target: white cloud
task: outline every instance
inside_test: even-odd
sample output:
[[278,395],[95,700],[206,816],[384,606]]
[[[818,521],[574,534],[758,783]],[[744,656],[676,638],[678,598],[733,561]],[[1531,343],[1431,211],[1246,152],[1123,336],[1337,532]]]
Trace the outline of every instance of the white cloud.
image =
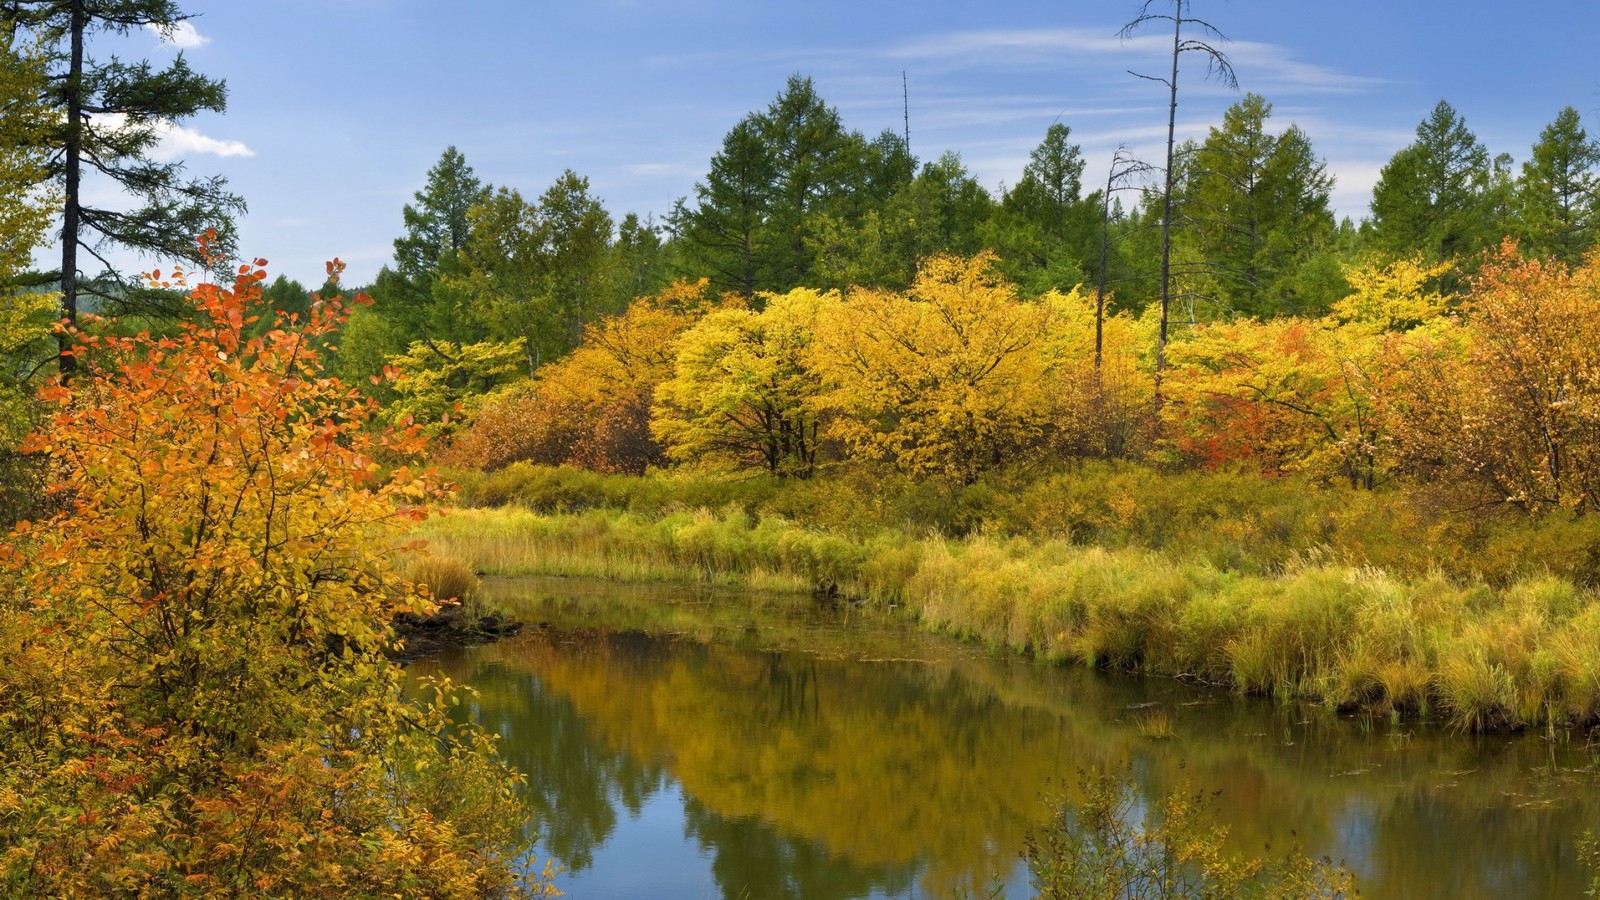
[[1278,45],[1256,42],[1243,41],[1218,44],[1218,48],[1239,68],[1248,70],[1259,77],[1248,79],[1261,85],[1252,84],[1250,88],[1258,93],[1271,93],[1284,89],[1308,93],[1359,93],[1368,91],[1384,84],[1383,79],[1345,74],[1324,66],[1299,61],[1293,58],[1288,50]]
[[1081,53],[1107,54],[1131,49],[1150,49],[1158,46],[1159,38],[1135,37],[1124,40],[1114,35],[1082,29],[1056,29],[1004,30],[958,32],[911,42],[890,50],[886,55],[896,59],[936,59],[1008,64],[1030,64],[1047,60],[1054,61],[1066,54]]
[[193,49],[204,45],[210,42],[210,38],[201,35],[189,21],[181,21],[169,27],[163,27],[155,25],[146,25],[146,28],[155,33],[164,41],[172,44],[181,49]]
[[[150,158],[160,161],[168,161],[194,155],[213,155],[223,157],[253,157],[256,153],[241,141],[213,138],[198,131],[172,122],[155,122],[152,127],[158,138],[156,145],[148,153]],[[126,117],[121,114],[105,114],[95,117],[95,128],[112,131],[119,130],[126,124]]]
[[169,160],[195,155],[209,154],[224,157],[253,157],[255,152],[241,141],[214,138],[189,128],[172,123],[163,123],[156,127],[161,139],[151,153],[152,157],[159,160]]
[[[1076,65],[1086,68],[1105,68],[1108,56],[1119,60],[1117,76],[1122,68],[1142,66],[1141,60],[1162,59],[1170,55],[1171,38],[1157,34],[1135,34],[1125,39],[1111,33],[1076,28],[1024,30],[983,30],[946,33],[906,43],[884,51],[888,59],[922,61],[935,64],[1005,68]],[[1211,43],[1239,69],[1248,73],[1252,90],[1291,90],[1314,93],[1356,93],[1370,90],[1384,83],[1381,79],[1352,75],[1296,59],[1289,49],[1272,43],[1210,39]]]

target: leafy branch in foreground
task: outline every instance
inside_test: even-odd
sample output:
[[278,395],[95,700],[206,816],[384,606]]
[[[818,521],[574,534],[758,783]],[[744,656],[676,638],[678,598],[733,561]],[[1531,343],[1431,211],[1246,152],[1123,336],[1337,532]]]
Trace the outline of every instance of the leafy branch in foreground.
[[1156,807],[1149,806],[1128,771],[1080,774],[1081,802],[1075,805],[1057,800],[1055,818],[1046,828],[1027,837],[1024,853],[1038,899],[1099,898],[1122,900],[1169,900],[1173,898],[1313,898],[1329,900],[1356,896],[1351,873],[1330,861],[1311,858],[1295,847],[1280,859],[1268,862],[1230,855],[1225,849],[1226,828],[1216,823],[1212,796],[1196,790],[1186,775]]

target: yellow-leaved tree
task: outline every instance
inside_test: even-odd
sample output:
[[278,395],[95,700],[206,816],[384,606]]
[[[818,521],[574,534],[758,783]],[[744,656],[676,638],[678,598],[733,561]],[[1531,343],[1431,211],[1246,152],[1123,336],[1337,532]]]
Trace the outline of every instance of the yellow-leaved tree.
[[817,404],[821,381],[807,360],[818,323],[833,314],[839,306],[838,294],[797,288],[784,295],[766,297],[762,311],[738,308],[713,312],[680,338],[674,377],[659,386],[652,429],[672,458],[717,469],[763,469],[772,475],[808,477],[815,471],[820,434]]
[[814,364],[828,387],[820,401],[824,409],[837,412],[827,429],[857,456],[886,461],[916,477],[939,476],[970,483],[983,472],[1037,449],[1050,421],[1050,403],[1044,392],[1046,357],[1043,348],[1050,310],[1044,304],[1020,302],[1014,288],[994,272],[995,256],[986,252],[975,257],[935,256],[925,260],[907,293],[853,289],[835,313],[819,323]]
[[1447,274],[1455,269],[1454,263],[1448,261],[1431,265],[1423,263],[1420,256],[1386,262],[1370,261],[1360,266],[1346,269],[1345,277],[1352,291],[1332,306],[1332,317],[1343,322],[1362,325],[1381,331],[1402,332],[1436,320],[1448,310],[1452,299],[1435,288]]
[[1172,445],[1208,466],[1242,465],[1271,473],[1295,471],[1326,479],[1342,479],[1354,486],[1372,487],[1392,470],[1393,450],[1383,409],[1382,381],[1389,376],[1389,362],[1378,334],[1326,320],[1283,318],[1196,326],[1183,341],[1170,345],[1172,365],[1167,382],[1169,402],[1161,409]]
[[520,878],[526,844],[515,776],[498,762],[490,735],[449,723],[447,684],[416,704],[401,697],[399,671],[385,657],[393,614],[428,602],[394,573],[399,531],[423,516],[441,491],[428,475],[379,468],[373,455],[415,453],[419,435],[369,432],[370,403],[324,374],[314,345],[346,318],[340,298],[319,298],[307,316],[248,337],[265,271],[247,265],[230,290],[204,283],[191,292],[197,317],[171,337],[71,335],[83,367],[72,384],[45,392],[54,415],[23,447],[50,458],[63,511],[42,522],[20,524],[0,547],[0,862],[0,896],[506,896],[543,893],[546,880]]
[[1046,364],[1046,396],[1049,407],[1051,449],[1063,456],[1117,458],[1136,452],[1148,429],[1154,393],[1153,370],[1144,353],[1155,344],[1155,317],[1136,318],[1124,311],[1102,318],[1100,362],[1095,362],[1096,298],[1085,294],[1080,287],[1064,293],[1052,289],[1037,300],[1050,312],[1043,347]]
[[581,344],[570,354],[539,369],[534,379],[486,406],[475,418],[469,431],[459,438],[449,457],[452,462],[493,470],[522,460],[547,465],[571,464],[597,471],[639,474],[663,460],[661,449],[651,434],[650,416],[657,386],[673,375],[679,337],[719,302],[709,298],[707,280],[676,283],[655,295],[636,299],[622,314],[605,317],[585,327]]

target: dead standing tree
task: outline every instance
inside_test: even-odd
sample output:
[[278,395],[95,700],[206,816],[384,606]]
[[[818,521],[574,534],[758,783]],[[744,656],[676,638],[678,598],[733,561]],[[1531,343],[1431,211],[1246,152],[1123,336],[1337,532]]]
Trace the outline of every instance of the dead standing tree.
[[[1129,74],[1165,85],[1169,91],[1169,114],[1164,175],[1160,288],[1160,307],[1155,380],[1156,403],[1161,402],[1161,380],[1165,369],[1171,270],[1171,232],[1173,207],[1175,124],[1177,104],[1179,60],[1184,52],[1199,52],[1207,58],[1207,77],[1217,77],[1237,90],[1237,79],[1231,63],[1225,55],[1205,40],[1183,37],[1184,26],[1195,26],[1221,42],[1227,38],[1206,21],[1186,15],[1190,0],[1145,0],[1138,15],[1120,30],[1119,36],[1126,39],[1147,23],[1159,21],[1171,22],[1173,37],[1170,77],[1151,76],[1129,70]],[[1153,7],[1171,2],[1172,14],[1154,12]]]
[[1126,145],[1119,145],[1114,153],[1109,172],[1105,192],[1102,199],[1102,223],[1096,297],[1094,368],[1098,374],[1102,366],[1103,350],[1103,334],[1110,235],[1110,219],[1113,194],[1117,191],[1132,188],[1127,184],[1118,185],[1132,176],[1145,173],[1153,169],[1149,164],[1132,157]]

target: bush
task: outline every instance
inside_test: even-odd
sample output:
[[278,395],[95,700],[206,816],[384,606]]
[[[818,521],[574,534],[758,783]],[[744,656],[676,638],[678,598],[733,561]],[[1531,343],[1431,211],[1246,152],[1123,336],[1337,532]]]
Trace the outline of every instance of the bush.
[[302,328],[246,335],[265,272],[245,266],[231,291],[204,284],[192,293],[199,317],[172,337],[98,338],[75,334],[84,369],[73,385],[45,393],[56,414],[22,449],[51,456],[59,476],[51,490],[68,509],[0,543],[0,844],[0,894],[11,896],[507,896],[546,893],[547,881],[521,877],[526,813],[488,735],[448,720],[452,692],[443,684],[418,705],[401,701],[399,672],[383,655],[394,613],[427,605],[405,587],[387,551],[395,531],[415,523],[440,491],[402,467],[381,478],[374,453],[413,454],[422,446],[418,434],[375,436],[365,428],[368,408],[337,382],[324,379],[313,346],[344,318],[338,297],[319,302]]

